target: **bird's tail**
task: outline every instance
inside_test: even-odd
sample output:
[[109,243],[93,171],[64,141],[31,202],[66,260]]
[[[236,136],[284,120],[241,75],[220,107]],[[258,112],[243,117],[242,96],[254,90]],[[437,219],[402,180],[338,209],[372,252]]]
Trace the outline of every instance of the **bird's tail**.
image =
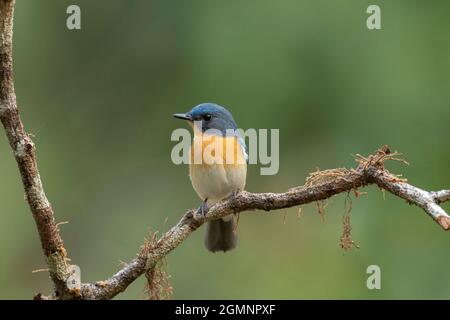
[[208,250],[212,252],[221,251],[225,252],[231,250],[235,248],[237,244],[237,236],[235,233],[235,223],[233,217],[228,221],[221,219],[215,220],[208,222],[206,234],[205,239],[205,245]]

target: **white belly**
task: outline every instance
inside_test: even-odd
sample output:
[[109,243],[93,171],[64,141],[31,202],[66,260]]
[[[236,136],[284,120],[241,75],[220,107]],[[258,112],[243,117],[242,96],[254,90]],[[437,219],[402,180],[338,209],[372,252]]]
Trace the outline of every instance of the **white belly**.
[[225,198],[237,190],[243,190],[245,186],[246,176],[246,164],[224,166],[221,164],[214,164],[210,165],[200,164],[190,164],[190,176],[193,187],[202,200],[208,199],[208,204],[211,205]]

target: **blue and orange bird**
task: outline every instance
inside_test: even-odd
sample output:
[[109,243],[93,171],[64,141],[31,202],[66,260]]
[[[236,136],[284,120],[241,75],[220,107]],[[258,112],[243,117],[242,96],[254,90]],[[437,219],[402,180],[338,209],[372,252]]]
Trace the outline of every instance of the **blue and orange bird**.
[[[213,103],[204,103],[196,106],[186,113],[174,114],[174,117],[188,121],[193,128],[194,134],[190,152],[189,174],[194,189],[203,202],[199,209],[204,215],[209,207],[222,200],[236,194],[245,188],[248,156],[244,139],[239,135],[237,125],[231,113],[225,108]],[[234,216],[229,216],[217,220],[209,221],[204,242],[207,249],[212,252],[221,251],[228,251],[236,247],[237,239],[235,232],[235,225]]]

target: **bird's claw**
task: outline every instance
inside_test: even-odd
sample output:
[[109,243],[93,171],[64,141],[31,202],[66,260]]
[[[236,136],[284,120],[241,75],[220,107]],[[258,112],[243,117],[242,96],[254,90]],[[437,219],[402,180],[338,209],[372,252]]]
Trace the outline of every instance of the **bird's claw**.
[[201,216],[204,217],[207,213],[209,210],[207,203],[207,199],[205,199],[197,210],[196,214]]

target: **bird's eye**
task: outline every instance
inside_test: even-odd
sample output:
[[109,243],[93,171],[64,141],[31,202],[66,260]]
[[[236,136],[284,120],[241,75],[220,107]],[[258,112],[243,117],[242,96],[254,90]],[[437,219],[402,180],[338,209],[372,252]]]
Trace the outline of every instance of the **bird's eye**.
[[209,121],[211,119],[211,115],[209,114],[205,114],[203,118],[204,118],[205,121]]

